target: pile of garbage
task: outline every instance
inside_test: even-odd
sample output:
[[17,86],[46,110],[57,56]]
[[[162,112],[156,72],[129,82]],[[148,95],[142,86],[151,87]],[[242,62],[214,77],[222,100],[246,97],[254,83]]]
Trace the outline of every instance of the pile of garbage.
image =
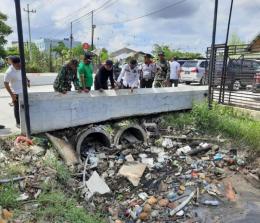
[[215,207],[223,205],[228,202],[234,202],[238,198],[230,180],[224,183],[223,179],[228,179],[228,177],[243,169],[246,163],[243,154],[239,155],[237,150],[225,145],[225,140],[208,138],[204,137],[204,141],[198,141],[198,137],[199,133],[194,129],[189,129],[188,134],[183,136],[183,132],[177,132],[169,128],[168,129],[159,131],[159,137],[151,133],[147,145],[138,142],[125,145],[121,145],[117,148],[108,149],[92,148],[88,150],[87,157],[84,161],[83,176],[83,180],[80,185],[82,196],[86,201],[88,211],[98,211],[109,217],[109,222],[121,223],[150,222],[202,222],[199,209],[201,207]]
[[[190,223],[194,222],[205,222],[205,213],[202,209],[209,208],[213,210],[237,201],[238,195],[229,178],[235,174],[247,171],[247,173],[252,175],[259,180],[256,174],[247,169],[245,153],[235,147],[229,142],[221,138],[221,136],[213,138],[191,127],[180,130],[169,127],[165,129],[158,127],[156,123],[145,123],[143,126],[147,133],[148,138],[145,143],[130,135],[125,134],[119,145],[110,148],[96,144],[88,145],[80,162],[75,150],[69,142],[47,134],[49,141],[45,138],[36,137],[31,141],[24,137],[18,137],[10,150],[0,150],[0,169],[4,169],[8,164],[22,163],[28,165],[22,176],[17,176],[12,178],[3,175],[1,171],[0,186],[13,181],[21,192],[17,200],[24,201],[27,210],[33,210],[38,208],[37,203],[31,203],[26,201],[36,201],[42,192],[42,184],[51,181],[56,178],[57,174],[54,169],[42,164],[55,155],[48,146],[50,140],[66,165],[70,166],[73,178],[66,182],[67,188],[72,193],[80,191],[81,197],[79,204],[84,206],[90,213],[99,213],[107,219],[109,223],[134,223],[147,222],[151,223],[182,222]],[[24,222],[22,221],[8,221],[14,214],[5,208],[0,206],[0,221],[7,222]],[[218,218],[213,222],[220,222]]]

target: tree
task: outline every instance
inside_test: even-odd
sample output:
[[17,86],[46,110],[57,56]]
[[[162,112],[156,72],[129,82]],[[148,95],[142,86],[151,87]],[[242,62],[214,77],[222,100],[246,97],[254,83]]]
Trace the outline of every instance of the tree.
[[75,46],[77,47],[72,48],[72,53],[73,57],[75,57],[79,59],[83,54],[84,56],[84,51],[82,47],[82,45],[78,44],[80,45]]
[[231,36],[229,40],[228,45],[242,45],[246,43],[241,39],[237,33],[233,32],[231,35]]
[[19,51],[18,47],[8,47],[6,51],[6,54],[9,55],[19,55]]
[[103,62],[107,60],[109,56],[108,55],[108,50],[104,48],[102,48],[100,55],[101,62]]
[[182,58],[193,59],[200,58],[203,56],[199,53],[187,52],[183,52],[178,50],[174,50],[169,47],[168,45],[164,45],[154,44],[154,47],[152,52],[157,58],[158,53],[160,52],[164,52],[165,56],[166,59],[169,60],[173,58],[171,57],[175,57],[177,59]]
[[55,52],[56,52],[57,55],[61,57],[63,57],[69,49],[67,48],[63,42],[58,42],[58,45],[54,47],[53,47],[52,51]]
[[11,26],[10,28],[6,23],[5,23],[7,19],[7,16],[4,14],[0,12],[0,56],[2,57],[6,56],[5,50],[4,49],[4,45],[7,43],[6,36],[10,35],[12,32]]

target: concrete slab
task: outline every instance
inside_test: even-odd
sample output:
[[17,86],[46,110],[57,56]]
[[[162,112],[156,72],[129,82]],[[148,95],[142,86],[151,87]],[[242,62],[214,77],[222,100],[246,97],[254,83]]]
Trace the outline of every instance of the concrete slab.
[[[9,104],[11,101],[11,99],[9,95],[5,89],[0,89],[0,124],[5,126],[7,128],[3,129],[0,129],[0,136],[10,135],[15,134],[19,134],[21,133],[20,129],[16,128],[14,115],[13,108]],[[49,86],[34,86],[28,89],[29,92],[49,92],[53,91],[53,86],[51,85],[47,85]]]
[[[203,101],[207,92],[207,86],[183,86],[176,88],[164,88],[142,89],[136,89],[133,94],[128,90],[109,90],[102,93],[98,91],[92,91],[88,94],[83,93],[71,92],[65,95],[53,92],[43,93],[30,93],[29,96],[30,114],[31,120],[31,129],[33,134],[38,133],[56,130],[99,122],[108,120],[121,118],[125,117],[145,115],[164,112],[191,109],[193,101]],[[22,107],[21,112],[21,122],[22,132],[25,133],[24,116],[24,110]]]

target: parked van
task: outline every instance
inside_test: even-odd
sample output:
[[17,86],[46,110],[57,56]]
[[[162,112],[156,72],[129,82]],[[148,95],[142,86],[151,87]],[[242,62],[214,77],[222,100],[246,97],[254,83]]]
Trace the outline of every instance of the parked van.
[[208,65],[208,62],[205,60],[189,60],[184,63],[181,68],[180,79],[180,81],[185,83],[187,84],[194,83],[192,82],[203,84],[207,84],[206,69]]
[[[229,90],[238,90],[242,88],[244,88],[249,85],[253,85],[255,75],[260,72],[260,62],[256,60],[250,59],[230,59],[228,60],[227,69],[227,74],[225,80],[225,86],[227,86]],[[220,85],[221,83],[222,72],[223,66],[223,61],[217,61],[215,66],[214,85]]]

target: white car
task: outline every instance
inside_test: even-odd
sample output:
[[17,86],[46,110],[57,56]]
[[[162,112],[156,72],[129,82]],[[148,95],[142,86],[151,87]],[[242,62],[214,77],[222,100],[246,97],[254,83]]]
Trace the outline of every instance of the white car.
[[180,81],[185,83],[187,84],[194,83],[192,82],[203,84],[203,85],[207,83],[206,70],[208,63],[206,60],[189,60],[184,63],[181,68],[180,79]]

